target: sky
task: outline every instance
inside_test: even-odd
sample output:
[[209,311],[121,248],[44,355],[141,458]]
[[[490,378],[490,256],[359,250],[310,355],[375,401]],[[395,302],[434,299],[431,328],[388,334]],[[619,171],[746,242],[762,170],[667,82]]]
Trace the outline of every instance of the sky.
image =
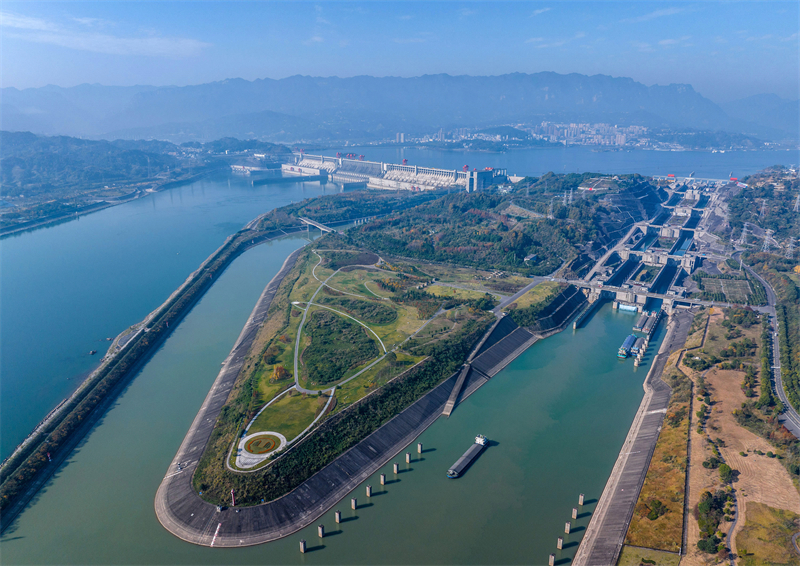
[[415,76],[437,73],[479,75],[549,71],[630,77],[647,85],[685,83],[718,103],[761,93],[774,93],[784,98],[798,99],[800,87],[800,2],[576,2],[286,2],[22,2],[4,1],[0,5],[0,87],[28,88],[53,84],[66,87],[87,83],[124,86],[138,84],[184,86],[234,78],[282,78],[294,75],[331,76]]

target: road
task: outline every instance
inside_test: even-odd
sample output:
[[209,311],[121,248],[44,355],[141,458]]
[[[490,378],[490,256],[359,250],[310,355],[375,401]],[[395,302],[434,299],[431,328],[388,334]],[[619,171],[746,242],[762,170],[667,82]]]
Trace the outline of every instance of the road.
[[785,409],[779,418],[780,421],[795,437],[800,438],[800,415],[790,404],[783,385],[780,363],[780,354],[778,324],[775,308],[777,302],[777,298],[774,291],[767,281],[748,266],[744,265],[748,273],[760,281],[764,287],[766,291],[769,306],[768,311],[773,338],[772,343],[773,347],[772,358],[774,365],[772,365],[775,390],[779,398]]

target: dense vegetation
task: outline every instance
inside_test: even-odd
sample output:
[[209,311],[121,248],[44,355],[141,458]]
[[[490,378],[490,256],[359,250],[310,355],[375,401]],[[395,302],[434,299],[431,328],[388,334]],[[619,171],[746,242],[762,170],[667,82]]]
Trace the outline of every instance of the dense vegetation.
[[324,296],[316,301],[319,303],[330,306],[354,316],[367,323],[379,325],[388,324],[397,320],[397,312],[389,306],[380,302],[352,298],[344,296],[338,297]]
[[304,327],[304,332],[311,340],[310,346],[303,350],[302,361],[308,372],[309,385],[323,385],[340,380],[347,371],[381,354],[380,350],[372,338],[361,325],[327,310],[318,310],[310,315]]
[[309,199],[273,210],[263,216],[257,227],[262,230],[273,230],[298,225],[297,217],[306,217],[324,224],[388,214],[409,208],[436,198],[435,193],[412,193],[408,191],[376,191],[368,190],[333,194]]
[[[782,240],[789,237],[797,238],[800,231],[800,215],[793,211],[794,203],[800,188],[800,179],[783,179],[784,188],[780,189],[773,183],[764,181],[761,175],[754,175],[743,180],[749,185],[728,200],[728,219],[734,234],[740,233],[743,227],[744,222],[751,222],[765,229],[773,230],[775,239]],[[766,201],[763,217],[761,214],[762,203]]]
[[11,132],[1,131],[0,144],[3,149],[0,159],[0,179],[4,195],[11,196],[24,195],[28,197],[41,193],[46,193],[58,196],[59,191],[78,186],[108,184],[122,181],[127,182],[145,179],[178,167],[181,163],[178,159],[163,152],[163,142],[116,142],[87,140],[62,136],[52,137],[37,136],[28,132]]
[[232,488],[236,490],[238,505],[255,505],[264,500],[271,501],[289,492],[378,428],[446,378],[453,374],[463,362],[473,345],[478,341],[489,325],[489,321],[469,323],[457,334],[439,343],[428,360],[397,379],[322,423],[316,430],[277,459],[262,471],[249,474],[236,474],[228,471],[224,465],[225,452],[206,449],[193,478],[195,489],[201,492],[203,498],[215,503],[225,503]]
[[699,549],[709,553],[717,553],[722,543],[721,539],[717,536],[718,528],[725,514],[724,509],[726,504],[732,497],[725,491],[718,490],[713,493],[707,491],[701,494],[700,501],[695,510],[695,515],[699,525],[701,538],[697,544]]

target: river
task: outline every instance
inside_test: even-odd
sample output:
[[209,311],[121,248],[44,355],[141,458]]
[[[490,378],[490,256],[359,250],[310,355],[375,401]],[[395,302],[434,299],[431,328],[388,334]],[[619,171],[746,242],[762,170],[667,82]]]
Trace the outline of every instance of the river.
[[[427,447],[435,449],[359,513],[358,520],[342,524],[342,533],[325,539],[324,548],[300,558],[296,541],[303,536],[317,547],[317,536],[309,530],[266,546],[225,551],[197,548],[176,540],[157,524],[152,506],[156,488],[261,290],[301,239],[295,236],[254,248],[235,261],[174,332],[0,542],[4,563],[214,563],[218,562],[329,563],[541,562],[552,551],[580,491],[590,500],[598,498],[642,395],[644,372],[616,359],[616,350],[635,322],[634,316],[602,307],[583,330],[565,332],[538,343],[459,407],[449,420],[440,420],[421,437]],[[88,350],[105,351],[106,341],[156,308],[227,236],[263,211],[324,192],[318,184],[251,187],[246,179],[224,176],[165,191],[65,223],[0,240],[0,389],[0,429],[4,456],[98,363]],[[496,441],[462,479],[446,480],[443,474],[479,432]],[[569,168],[592,168],[583,151],[574,153]],[[503,167],[488,154],[478,154],[490,164]],[[333,531],[331,513],[321,520]],[[642,151],[654,159],[665,154]]]
[[485,167],[504,168],[512,175],[523,175],[539,176],[551,171],[557,173],[593,172],[610,174],[637,173],[644,175],[666,175],[671,173],[680,176],[686,176],[693,172],[697,178],[726,179],[732,172],[734,177],[743,177],[775,164],[787,165],[800,163],[800,153],[796,150],[779,150],[729,151],[722,153],[712,153],[708,151],[655,151],[645,150],[599,151],[586,146],[577,146],[512,150],[502,153],[424,149],[408,147],[353,146],[322,151],[324,155],[335,156],[337,152],[363,154],[366,160],[401,164],[404,158],[412,165],[460,170],[464,165],[481,170]]

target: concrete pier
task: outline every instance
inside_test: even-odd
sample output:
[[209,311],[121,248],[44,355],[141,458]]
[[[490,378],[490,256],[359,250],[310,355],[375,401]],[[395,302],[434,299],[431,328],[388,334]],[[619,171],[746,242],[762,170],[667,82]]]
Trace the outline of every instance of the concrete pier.
[[342,523],[341,522],[341,511],[337,510],[335,513],[335,522],[338,524]]
[[584,504],[584,494],[582,493],[580,494],[579,495],[579,500],[578,502],[579,506],[583,506]]
[[385,485],[386,477],[386,475],[384,474],[380,474],[380,483],[383,487]]
[[573,508],[572,511],[572,520],[577,519],[578,510],[577,508]]
[[366,497],[368,497],[368,498],[372,496],[372,487],[371,485],[367,485],[366,488]]
[[301,554],[306,552],[306,542],[305,540],[301,540],[299,544]]
[[407,464],[411,463],[411,455],[410,453],[406,453],[405,455],[405,459]]
[[565,525],[565,534],[569,534],[571,530],[571,522],[566,522]]
[[357,508],[357,499],[355,498],[351,498],[351,509],[356,510]]
[[548,565],[550,566],[554,566],[555,562],[555,554],[550,554],[549,556]]
[[422,454],[423,450],[423,445],[422,443],[418,443],[417,446],[417,450],[418,454]]
[[318,525],[318,534],[319,538],[324,538],[325,533],[324,530],[324,525]]
[[398,474],[399,472],[399,464],[397,463],[393,463],[393,472],[394,474]]
[[557,549],[561,550],[563,547],[563,537],[558,537],[557,540]]

